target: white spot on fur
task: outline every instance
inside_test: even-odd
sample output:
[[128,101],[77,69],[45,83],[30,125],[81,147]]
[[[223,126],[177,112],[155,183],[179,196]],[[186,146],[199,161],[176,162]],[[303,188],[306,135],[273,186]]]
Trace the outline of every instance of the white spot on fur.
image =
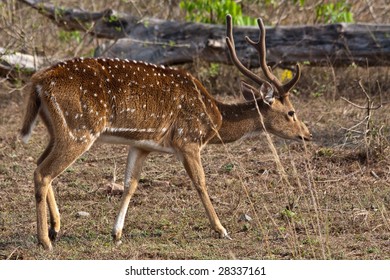
[[183,135],[183,128],[178,128],[177,131],[180,137],[181,136]]

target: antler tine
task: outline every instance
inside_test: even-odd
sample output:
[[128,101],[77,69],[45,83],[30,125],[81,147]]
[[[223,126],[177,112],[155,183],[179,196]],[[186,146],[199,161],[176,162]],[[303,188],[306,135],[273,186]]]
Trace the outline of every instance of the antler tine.
[[284,85],[282,84],[272,72],[266,61],[266,47],[265,43],[266,31],[262,19],[258,17],[257,21],[259,29],[260,29],[259,40],[256,42],[252,40],[247,36],[245,37],[246,41],[256,49],[259,53],[259,57],[260,65],[266,77],[277,89],[280,95],[283,96],[288,95],[289,89],[290,91],[300,78],[301,70],[298,64],[296,64],[296,73],[292,79]]
[[301,69],[299,64],[297,63],[295,66],[295,74],[293,78],[288,82],[284,85],[283,86],[284,92],[287,93],[293,88],[300,78],[301,74]]
[[235,46],[233,36],[232,19],[231,15],[228,14],[226,17],[227,32],[226,36],[226,43],[229,49],[229,51],[231,58],[233,62],[240,72],[253,81],[258,84],[263,84],[261,83],[267,82],[263,80],[258,76],[252,72],[242,64],[238,58],[235,50]]
[[258,18],[257,21],[258,26],[260,30],[259,38],[257,42],[256,42],[252,40],[247,36],[245,37],[246,41],[256,49],[259,54],[259,58],[260,66],[264,73],[264,74],[269,81],[277,88],[278,92],[283,96],[285,92],[282,84],[277,78],[271,71],[267,64],[266,59],[266,48],[265,41],[266,33],[265,29],[264,24],[261,18]]

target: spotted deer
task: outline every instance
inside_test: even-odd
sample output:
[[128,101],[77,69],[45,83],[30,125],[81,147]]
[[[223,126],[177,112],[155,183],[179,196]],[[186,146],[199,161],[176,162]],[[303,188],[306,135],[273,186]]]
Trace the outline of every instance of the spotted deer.
[[[152,152],[173,153],[182,163],[198,193],[212,227],[221,237],[229,238],[227,231],[222,225],[211,202],[207,191],[204,171],[201,162],[200,151],[208,143],[228,143],[266,130],[284,138],[298,140],[311,140],[311,135],[305,124],[299,121],[289,98],[289,92],[299,79],[301,69],[296,65],[296,75],[286,84],[282,84],[272,73],[266,62],[265,29],[261,19],[257,19],[261,37],[258,42],[245,38],[259,53],[261,68],[267,80],[261,78],[242,65],[236,55],[233,38],[231,18],[228,14],[226,42],[232,59],[237,68],[257,86],[255,87],[242,81],[241,90],[247,101],[234,104],[225,104],[214,99],[196,78],[184,71],[136,61],[102,58],[81,58],[60,62],[33,75],[30,88],[23,125],[21,131],[22,141],[27,142],[39,114],[50,135],[49,144],[37,161],[37,167],[34,174],[38,242],[46,249],[50,249],[60,229],[60,217],[51,182],[85,152],[97,141],[115,144],[125,144],[130,146],[125,175],[125,188],[112,232],[114,242],[120,243],[127,209],[131,198],[137,188],[142,166],[147,156]],[[48,207],[50,218],[50,229],[48,228],[46,207]],[[259,112],[264,122],[260,123]]]

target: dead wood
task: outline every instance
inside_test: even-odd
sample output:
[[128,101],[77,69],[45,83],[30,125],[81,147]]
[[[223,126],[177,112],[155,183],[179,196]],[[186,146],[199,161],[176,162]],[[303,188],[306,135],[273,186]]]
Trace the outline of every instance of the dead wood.
[[[68,8],[63,8],[33,0],[19,0],[34,8],[60,26],[69,30],[81,30],[87,32],[96,37],[115,40],[101,45],[96,49],[95,56],[102,56],[123,58],[146,61],[152,63],[170,65],[192,62],[195,58],[211,62],[231,64],[230,58],[225,45],[225,26],[173,21],[168,21],[152,18],[139,18],[109,9],[99,12],[91,12]],[[279,26],[267,29],[267,34],[266,38],[268,61],[271,65],[280,64],[292,64],[298,62],[310,65],[322,65],[345,66],[353,64],[368,66],[383,66],[390,65],[390,25],[354,24],[338,24],[307,26]],[[236,40],[237,54],[249,68],[259,67],[257,52],[246,43],[244,37],[258,38],[258,27],[240,27],[234,27],[234,36]]]

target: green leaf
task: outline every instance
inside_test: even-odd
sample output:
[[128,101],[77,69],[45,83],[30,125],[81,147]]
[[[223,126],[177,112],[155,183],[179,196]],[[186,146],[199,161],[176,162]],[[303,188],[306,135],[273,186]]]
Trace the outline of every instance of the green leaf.
[[255,19],[242,15],[242,9],[240,5],[236,1],[232,0],[223,0],[219,1],[211,0],[194,0],[196,1],[181,0],[179,4],[180,9],[186,12],[185,20],[191,21],[207,23],[217,23],[224,24],[225,22],[226,14],[231,14],[233,18],[233,23],[237,25],[253,25],[256,23]]

